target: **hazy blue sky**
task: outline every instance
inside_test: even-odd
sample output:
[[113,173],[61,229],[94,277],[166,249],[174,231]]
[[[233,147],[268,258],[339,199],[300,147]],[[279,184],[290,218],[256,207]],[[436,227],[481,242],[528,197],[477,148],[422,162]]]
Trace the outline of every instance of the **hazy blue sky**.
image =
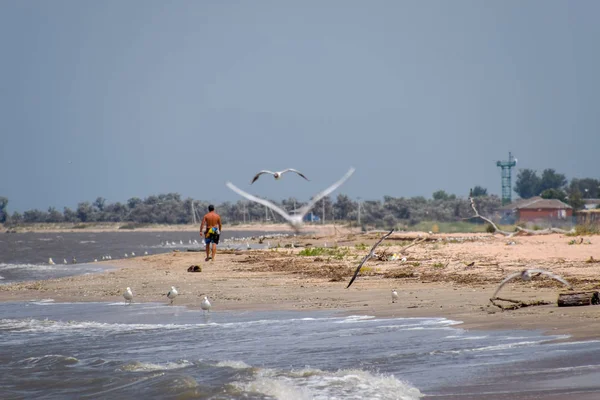
[[[496,160],[507,158],[509,149],[519,159],[518,167],[541,170],[550,166],[572,177],[598,177],[600,146],[600,54],[598,50],[600,1],[445,1],[168,1],[0,0],[0,194],[9,197],[9,210],[70,206],[102,196],[113,202],[168,192],[216,202],[241,199],[224,185],[227,180],[255,194],[277,199],[293,196],[305,200],[342,176],[353,165],[357,172],[336,192],[373,199],[391,196],[431,195],[437,188],[467,196],[469,188],[479,183],[498,195],[502,186]],[[288,166],[302,170],[312,182],[290,175],[278,182],[267,176],[249,186],[253,174],[260,169],[284,169]]]

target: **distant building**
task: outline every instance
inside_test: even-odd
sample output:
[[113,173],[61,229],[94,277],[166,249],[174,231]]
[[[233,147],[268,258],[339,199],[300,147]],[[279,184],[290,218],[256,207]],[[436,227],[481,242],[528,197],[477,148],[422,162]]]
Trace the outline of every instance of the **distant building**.
[[585,209],[576,212],[577,224],[600,224],[600,209]]
[[571,206],[557,199],[544,199],[538,196],[527,199],[519,199],[509,204],[498,209],[502,223],[510,224],[519,221],[554,220],[565,220],[573,216],[573,210]]
[[584,204],[584,209],[597,209],[600,205],[600,199],[595,199],[590,198],[586,199],[582,199]]

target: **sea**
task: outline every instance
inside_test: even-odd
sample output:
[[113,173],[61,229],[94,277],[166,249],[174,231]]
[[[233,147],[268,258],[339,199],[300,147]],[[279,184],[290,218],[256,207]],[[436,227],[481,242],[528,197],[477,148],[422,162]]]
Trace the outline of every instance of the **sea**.
[[[568,341],[569,337],[530,330],[464,330],[460,322],[443,318],[380,318],[369,314],[350,315],[341,310],[313,311],[223,311],[215,303],[210,312],[164,303],[80,302],[66,303],[43,297],[22,301],[0,302],[0,399],[112,399],[116,398],[167,399],[559,399],[600,399],[600,341]],[[0,274],[12,282],[85,273],[103,273],[91,260],[99,255],[150,252],[154,254],[194,246],[191,233],[116,232],[112,233],[0,234]],[[230,232],[230,245],[247,247],[247,232]],[[48,266],[47,257],[60,260],[68,256],[77,258],[77,264]]]

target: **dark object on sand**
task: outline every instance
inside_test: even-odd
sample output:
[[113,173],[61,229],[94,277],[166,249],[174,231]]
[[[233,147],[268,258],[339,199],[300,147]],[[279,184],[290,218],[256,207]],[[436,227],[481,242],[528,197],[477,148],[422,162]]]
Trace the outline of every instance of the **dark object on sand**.
[[187,251],[190,252],[203,252],[206,250],[204,249],[194,249],[188,248]]
[[202,272],[202,268],[200,266],[196,265],[191,265],[187,270],[187,272]]
[[565,293],[559,294],[558,300],[557,302],[559,307],[578,306],[596,305],[600,304],[600,299],[598,291],[591,291],[589,292]]

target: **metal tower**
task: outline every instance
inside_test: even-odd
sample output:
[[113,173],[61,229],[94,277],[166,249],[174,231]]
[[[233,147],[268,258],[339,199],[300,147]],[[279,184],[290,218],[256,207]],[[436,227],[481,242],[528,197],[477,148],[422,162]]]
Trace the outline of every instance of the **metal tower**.
[[512,200],[511,197],[512,190],[511,183],[511,169],[516,166],[516,159],[513,157],[511,152],[509,152],[509,157],[508,161],[497,161],[497,166],[501,168],[502,184],[502,205],[510,204]]

